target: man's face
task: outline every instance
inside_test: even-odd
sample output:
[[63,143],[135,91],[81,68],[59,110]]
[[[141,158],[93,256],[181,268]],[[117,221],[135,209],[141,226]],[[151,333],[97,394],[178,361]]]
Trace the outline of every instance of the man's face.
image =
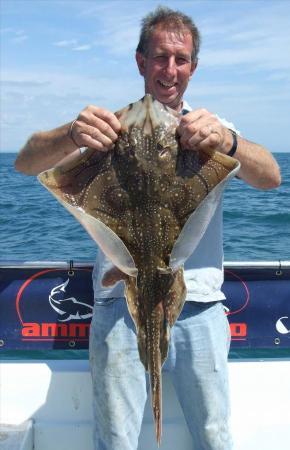
[[182,106],[182,98],[192,74],[196,67],[196,63],[191,58],[193,46],[191,33],[187,32],[183,34],[179,32],[169,31],[159,26],[154,32],[149,43],[148,55],[144,56],[137,51],[136,58],[140,74],[144,76],[145,84],[145,93],[151,94],[159,101],[176,110],[180,110]]

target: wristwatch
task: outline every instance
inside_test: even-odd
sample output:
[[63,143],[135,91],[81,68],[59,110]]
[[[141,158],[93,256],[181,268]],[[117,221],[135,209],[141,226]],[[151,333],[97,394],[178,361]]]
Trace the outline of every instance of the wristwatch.
[[233,137],[233,142],[232,146],[230,150],[227,154],[229,156],[233,156],[235,153],[237,149],[238,142],[237,141],[237,133],[234,131],[230,129],[229,130],[231,133]]

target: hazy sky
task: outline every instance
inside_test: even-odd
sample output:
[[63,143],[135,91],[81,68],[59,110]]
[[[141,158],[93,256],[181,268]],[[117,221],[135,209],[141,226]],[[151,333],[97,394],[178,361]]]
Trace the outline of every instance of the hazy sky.
[[[33,131],[49,129],[73,120],[83,108],[89,104],[99,105],[114,111],[143,96],[143,81],[137,71],[134,57],[141,17],[163,1],[141,1],[15,0],[1,0],[1,151],[17,151]],[[166,1],[167,6],[179,9],[192,16],[201,32],[202,42],[198,69],[193,77],[187,92],[186,98],[193,108],[205,107],[234,123],[244,137],[265,145],[272,151],[290,151],[289,129],[290,125],[290,2],[286,0],[256,0]]]

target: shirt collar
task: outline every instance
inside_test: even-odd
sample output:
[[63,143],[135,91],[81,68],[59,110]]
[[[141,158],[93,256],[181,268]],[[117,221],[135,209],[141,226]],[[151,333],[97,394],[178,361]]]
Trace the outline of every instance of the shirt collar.
[[192,111],[192,109],[187,102],[183,100],[182,111],[181,109],[181,114],[184,115],[191,111]]

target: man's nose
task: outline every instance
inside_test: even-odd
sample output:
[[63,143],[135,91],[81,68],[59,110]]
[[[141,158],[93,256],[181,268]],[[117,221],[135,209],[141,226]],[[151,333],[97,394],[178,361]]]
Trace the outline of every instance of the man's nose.
[[175,57],[171,56],[173,57],[168,58],[167,62],[166,69],[167,74],[171,75],[175,75],[177,66],[176,64]]

